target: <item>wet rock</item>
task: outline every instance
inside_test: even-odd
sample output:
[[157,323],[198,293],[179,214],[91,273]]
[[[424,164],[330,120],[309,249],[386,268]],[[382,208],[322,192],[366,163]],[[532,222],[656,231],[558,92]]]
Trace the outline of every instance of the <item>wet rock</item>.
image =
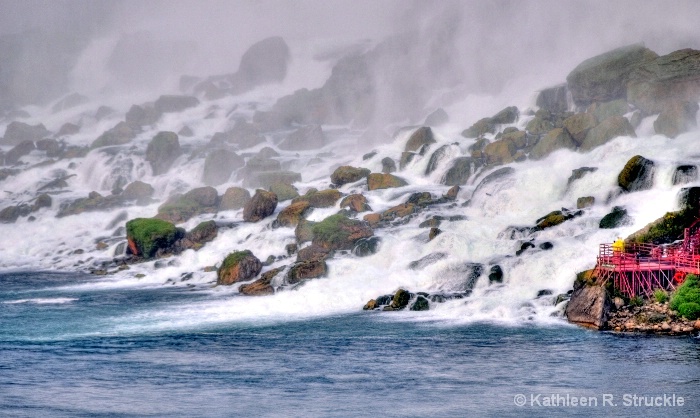
[[14,146],[26,141],[30,141],[35,142],[51,134],[45,127],[43,124],[38,124],[33,126],[22,122],[14,121],[8,124],[2,140],[0,144]]
[[154,106],[155,110],[159,113],[178,113],[190,108],[198,106],[200,102],[196,97],[177,95],[162,95],[155,101]]
[[443,231],[436,227],[434,227],[430,229],[429,234],[429,241],[431,241],[440,234],[443,233],[441,232]]
[[411,294],[407,290],[399,289],[394,295],[390,305],[389,306],[394,310],[400,310],[406,308],[411,298]]
[[27,155],[35,149],[35,144],[31,141],[23,141],[14,147],[6,153],[4,157],[4,161],[5,165],[13,165],[19,162],[20,158]]
[[445,253],[440,252],[436,252],[427,255],[418,260],[413,261],[408,264],[408,268],[412,270],[421,270],[449,256]]
[[424,145],[428,145],[436,142],[433,135],[432,129],[429,127],[421,127],[414,132],[410,137],[407,142],[404,151],[407,152],[415,152],[421,149]]
[[577,209],[584,209],[593,206],[595,202],[595,198],[591,196],[586,196],[584,197],[579,197],[577,200]]
[[367,178],[368,190],[374,190],[399,187],[406,186],[408,183],[404,180],[391,174],[371,173]]
[[472,173],[477,168],[478,164],[472,157],[458,157],[453,160],[453,163],[446,173],[441,183],[448,186],[465,185]]
[[611,306],[611,299],[604,286],[582,286],[574,291],[565,309],[565,315],[570,322],[587,327],[598,329],[603,329],[608,319]]
[[262,269],[262,262],[248,250],[243,251],[237,251],[229,254],[223,261],[221,266],[217,271],[217,285],[230,285],[231,284],[252,279],[260,273]]
[[279,202],[293,199],[299,196],[298,190],[293,186],[289,183],[277,181],[270,185],[269,191],[276,194]]
[[322,208],[333,207],[338,200],[343,196],[337,189],[331,189],[319,191],[312,189],[302,196],[293,199],[292,203],[307,201],[312,208]]
[[542,242],[538,247],[543,250],[548,251],[546,250],[550,250],[555,246],[550,242]]
[[166,220],[170,222],[177,223],[184,222],[197,215],[208,213],[216,213],[218,206],[218,196],[216,190],[212,187],[202,187],[193,189],[184,194],[177,194],[172,196],[163,204],[158,209],[158,213],[155,218]]
[[241,168],[244,164],[244,159],[234,152],[223,149],[218,149],[210,152],[207,156],[205,160],[203,175],[202,180],[205,184],[212,186],[216,186],[227,182],[234,170]]
[[373,310],[379,307],[380,306],[375,299],[372,299],[366,303],[363,308],[363,310]]
[[303,243],[312,241],[313,237],[313,226],[317,223],[301,219],[295,229],[295,236],[299,244],[303,244]]
[[682,133],[688,132],[697,126],[696,117],[699,107],[698,102],[683,102],[675,101],[667,104],[654,123],[655,133],[664,135],[670,138],[674,138]]
[[597,122],[600,123],[609,118],[615,116],[620,117],[625,115],[629,110],[629,106],[625,99],[618,99],[616,100],[599,103],[594,103],[589,107],[587,111],[593,114]]
[[334,251],[321,247],[322,246],[312,244],[298,251],[297,257],[297,261],[325,260],[332,257],[334,253]]
[[[301,173],[290,171],[265,171],[263,172],[258,172],[248,175],[244,180],[243,185],[246,187],[253,187],[272,188],[273,185],[278,184],[293,184],[302,180]],[[288,193],[287,195],[284,197],[288,197]]]
[[0,211],[0,223],[7,224],[16,222],[20,215],[20,208],[15,205],[6,207]]
[[324,260],[312,260],[308,261],[303,261],[295,263],[290,269],[287,275],[287,282],[290,284],[295,284],[300,282],[303,280],[324,277],[328,271],[328,266]]
[[257,222],[273,214],[278,202],[277,196],[273,193],[258,189],[252,199],[244,207],[243,219],[247,222]]
[[343,215],[337,214],[328,217],[312,226],[313,236],[312,244],[331,250],[352,250],[359,239],[373,237],[372,228],[364,222],[347,218]]
[[491,122],[491,118],[482,118],[476,122],[471,126],[462,132],[461,135],[467,138],[476,138],[489,133],[495,133],[496,128],[494,124]]
[[348,208],[351,212],[359,213],[372,210],[372,208],[368,205],[367,200],[363,195],[359,194],[355,194],[344,197],[340,204],[340,208]]
[[363,238],[357,241],[352,251],[353,254],[359,257],[363,257],[375,254],[378,250],[380,239],[379,237],[374,236],[369,238]]
[[567,77],[567,84],[575,103],[579,106],[587,106],[594,102],[603,102],[626,97],[626,88],[633,71],[644,63],[656,59],[657,55],[652,51],[639,44],[615,49],[584,61],[575,68]]
[[535,245],[531,242],[523,242],[520,247],[516,252],[516,256],[519,256],[529,249],[534,248],[535,248]]
[[618,176],[618,184],[624,192],[631,192],[650,189],[653,185],[654,169],[654,162],[639,155],[636,155],[629,160]]
[[567,88],[566,84],[562,84],[544,89],[539,92],[536,101],[536,105],[540,108],[556,113],[564,112],[568,110],[567,92]]
[[292,244],[288,244],[285,246],[285,250],[288,256],[292,256],[293,254],[297,253],[298,249],[298,245],[295,243],[290,243]]
[[449,117],[445,110],[441,108],[438,108],[427,116],[425,120],[424,125],[430,127],[435,127],[443,125],[449,122]]
[[594,115],[586,112],[587,113],[578,113],[569,117],[563,121],[563,127],[569,134],[576,143],[577,145],[581,146],[589,131],[595,127],[598,123]]
[[177,133],[178,136],[182,137],[189,138],[194,136],[194,131],[188,126],[184,126],[184,127],[180,129]]
[[446,158],[449,145],[443,145],[436,150],[430,157],[428,164],[426,168],[425,175],[428,175],[435,171],[440,163],[442,161]]
[[441,222],[441,220],[436,217],[427,220],[419,224],[419,228],[436,228],[440,226]]
[[404,170],[419,154],[412,152],[402,152],[399,161],[399,168],[400,170]]
[[403,203],[388,209],[383,212],[380,217],[380,221],[392,221],[398,218],[404,218],[414,214],[418,212],[419,208],[418,206],[412,203]]
[[631,219],[628,214],[626,209],[619,206],[615,206],[610,213],[609,213],[602,218],[598,226],[602,229],[613,229],[631,223]]
[[517,147],[513,141],[505,139],[501,139],[488,144],[483,148],[483,155],[485,156],[487,164],[492,165],[501,165],[510,163],[514,161],[514,155],[517,150]]
[[395,172],[397,170],[395,161],[389,157],[386,157],[381,160],[382,166],[382,173],[388,174],[389,173]]
[[172,223],[158,219],[135,218],[127,222],[126,227],[128,247],[128,253],[146,259],[150,259],[158,256],[162,253],[168,251],[176,241],[184,236],[185,232],[183,229],[175,227]]
[[273,287],[271,284],[273,279],[284,270],[284,266],[279,268],[273,269],[263,273],[259,279],[249,284],[244,284],[239,287],[239,292],[244,295],[249,296],[262,296],[271,295],[275,292]]
[[413,311],[425,311],[429,310],[429,301],[423,296],[419,295],[418,297],[417,295],[415,302],[411,305],[410,310]]
[[502,283],[504,274],[502,268],[498,265],[494,265],[490,268],[488,276],[489,282],[490,283]]
[[544,158],[553,152],[562,149],[576,150],[576,143],[564,129],[560,128],[550,130],[544,137],[539,140],[532,150],[529,155],[531,159],[539,160]]
[[634,129],[626,118],[621,116],[611,116],[589,131],[581,145],[580,150],[585,152],[604,144],[613,139],[619,136],[624,136],[637,137]]
[[51,158],[59,157],[63,153],[63,149],[65,145],[61,143],[54,139],[47,138],[35,142],[36,148],[41,151],[45,151],[47,156]]
[[331,176],[331,182],[337,186],[341,186],[345,184],[352,183],[356,182],[366,177],[370,174],[370,170],[365,168],[358,168],[350,166],[341,166],[334,171]]
[[598,168],[596,167],[583,167],[576,169],[572,170],[572,175],[568,178],[567,183],[567,187],[571,185],[574,181],[578,180],[585,176],[586,174],[594,172],[598,170]]
[[151,202],[151,198],[155,191],[153,187],[149,184],[139,181],[134,181],[126,186],[126,187],[120,196],[125,200],[135,200],[139,204],[143,205],[147,204]]
[[50,208],[52,205],[52,200],[51,196],[45,193],[38,195],[33,204],[31,211],[34,212],[43,208]]
[[298,129],[289,135],[278,145],[280,149],[297,151],[319,149],[326,145],[327,140],[323,131],[320,125],[309,125]]
[[277,220],[278,225],[285,227],[294,227],[298,224],[300,219],[304,218],[310,211],[312,209],[308,201],[299,201],[291,204],[278,213]]
[[81,127],[79,125],[71,123],[65,123],[60,127],[58,132],[56,134],[57,137],[62,137],[67,136],[74,135],[80,132]]
[[162,131],[155,135],[148,145],[146,151],[146,159],[150,164],[154,175],[159,175],[167,172],[173,163],[182,153],[179,141],[178,135],[173,132]]
[[371,152],[364,154],[362,158],[363,160],[364,161],[365,161],[372,158],[373,157],[377,154],[377,151],[371,151]]
[[98,137],[90,146],[93,149],[108,146],[114,146],[127,144],[136,137],[138,131],[127,123],[122,121]]
[[553,211],[543,217],[538,219],[535,226],[534,230],[538,231],[553,227],[558,225],[564,222],[574,218],[582,215],[583,211],[580,210],[576,211],[569,211],[565,209],[561,210]]
[[213,220],[201,222],[194,228],[186,233],[184,237],[176,242],[173,246],[173,252],[178,253],[190,249],[198,250],[207,243],[212,241],[218,236],[218,228],[216,224]]
[[217,133],[211,138],[211,143],[215,144],[220,143],[228,143],[236,145],[238,149],[244,149],[253,147],[265,142],[267,141],[254,125],[243,120],[238,120],[232,129],[223,133]]
[[693,165],[681,165],[675,168],[672,180],[672,185],[687,184],[693,182],[698,179],[698,171],[697,166]]
[[450,188],[444,196],[444,198],[451,201],[456,200],[457,197],[460,190],[460,186],[456,185]]
[[222,196],[219,205],[218,209],[221,211],[228,210],[238,210],[244,208],[247,203],[251,200],[251,196],[248,190],[238,187],[229,187]]

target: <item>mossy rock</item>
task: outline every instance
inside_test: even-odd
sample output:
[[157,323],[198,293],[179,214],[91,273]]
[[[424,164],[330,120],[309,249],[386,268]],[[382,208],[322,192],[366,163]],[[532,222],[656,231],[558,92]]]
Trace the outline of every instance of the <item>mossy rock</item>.
[[230,285],[237,282],[250,280],[259,274],[262,269],[262,262],[248,250],[232,252],[224,259],[221,266],[217,271],[217,285]]
[[411,293],[403,289],[399,289],[394,295],[391,302],[390,307],[396,310],[400,310],[405,308],[408,304],[411,298]]
[[280,202],[288,200],[293,199],[299,196],[298,190],[290,184],[285,182],[278,182],[273,183],[268,190],[278,196],[278,201]]
[[649,189],[653,186],[654,166],[654,162],[639,155],[635,155],[629,160],[618,175],[618,185],[626,192],[630,192]]
[[148,259],[155,257],[160,250],[166,250],[172,247],[174,243],[184,235],[184,230],[177,228],[173,223],[158,219],[137,218],[127,222],[126,226],[129,249],[132,254]]
[[497,165],[512,163],[514,160],[513,156],[517,150],[516,144],[512,141],[508,139],[502,139],[490,143],[484,147],[483,152],[489,165]]
[[287,282],[290,284],[296,284],[303,280],[323,277],[327,275],[328,271],[328,267],[325,261],[317,259],[315,260],[302,261],[294,264],[290,269],[287,275]]
[[420,296],[417,296],[416,301],[411,305],[410,310],[413,311],[425,311],[429,310],[429,301],[423,296],[418,295]]
[[313,226],[317,223],[315,222],[309,221],[302,218],[299,221],[295,229],[295,236],[299,244],[312,241],[314,236],[313,233]]
[[432,129],[429,127],[421,127],[414,132],[410,137],[406,144],[404,151],[409,152],[413,152],[418,151],[422,147],[436,142],[433,135]]
[[366,223],[361,221],[350,219],[342,215],[339,214],[328,217],[312,226],[313,238],[313,244],[331,250],[351,250],[359,239],[366,238],[373,236],[373,231]]
[[370,170],[365,168],[358,168],[350,166],[341,166],[334,171],[331,176],[331,182],[336,185],[339,186],[350,183],[353,183],[362,179],[366,177],[370,174]]
[[276,194],[260,189],[258,189],[253,197],[244,207],[243,219],[247,222],[257,222],[273,214],[277,206],[278,200]]
[[683,237],[685,228],[690,227],[693,222],[697,219],[698,215],[697,210],[691,209],[686,209],[674,212],[668,212],[663,216],[647,225],[643,228],[627,237],[626,241],[635,243],[652,243],[657,245],[672,242]]
[[615,206],[610,213],[606,214],[601,220],[599,224],[599,228],[604,229],[613,229],[630,223],[631,219],[628,215],[627,210],[624,208],[619,206]]
[[359,213],[372,210],[372,208],[368,205],[366,197],[361,194],[355,194],[344,197],[340,204],[340,208],[348,208],[351,212]]
[[139,181],[134,181],[126,186],[126,187],[120,196],[126,200],[134,200],[141,204],[147,204],[151,202],[151,198],[155,191],[153,187],[149,184]]
[[250,193],[248,190],[238,187],[229,187],[222,196],[219,205],[219,210],[223,211],[226,210],[238,210],[243,208],[250,201],[251,197]]
[[322,208],[333,207],[338,200],[342,197],[342,193],[335,189],[331,189],[320,191],[313,189],[302,196],[297,197],[292,200],[292,203],[297,203],[305,200],[313,208]]
[[698,167],[695,165],[681,165],[675,168],[672,180],[673,185],[685,184],[693,182],[698,179]]
[[574,212],[566,210],[557,210],[549,213],[543,217],[538,219],[536,222],[535,230],[542,230],[556,226],[564,222],[574,218],[582,215],[583,211],[579,210]]
[[583,197],[579,197],[577,200],[577,209],[582,209],[590,207],[594,205],[595,203],[595,198],[592,196],[587,196]]
[[307,201],[302,201],[293,203],[280,211],[277,217],[277,221],[280,226],[289,227],[293,227],[297,225],[301,219],[303,219],[312,209],[310,205]]
[[218,149],[212,151],[206,156],[205,161],[202,182],[210,186],[216,186],[227,182],[234,170],[238,169],[244,166],[244,158],[233,152],[225,149]]

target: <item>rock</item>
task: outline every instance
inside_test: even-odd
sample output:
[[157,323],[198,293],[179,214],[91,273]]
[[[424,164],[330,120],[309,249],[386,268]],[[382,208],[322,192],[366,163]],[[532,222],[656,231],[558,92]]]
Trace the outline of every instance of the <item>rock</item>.
[[471,126],[462,132],[461,135],[467,138],[475,138],[479,137],[488,133],[494,133],[496,129],[495,125],[491,122],[491,118],[482,118],[476,122]]
[[418,260],[413,261],[408,264],[408,268],[412,270],[421,270],[449,256],[445,253],[439,252],[435,252],[425,256]]
[[414,132],[410,137],[407,142],[404,151],[407,152],[415,152],[421,149],[424,145],[428,145],[436,142],[433,135],[432,131],[430,127],[421,127]]
[[372,210],[372,208],[368,205],[367,200],[363,195],[359,194],[355,194],[344,197],[340,204],[340,208],[348,208],[351,212],[359,213]]
[[571,136],[578,146],[580,146],[586,137],[588,132],[598,124],[597,119],[590,113],[578,113],[569,117],[563,121],[563,127]]
[[429,310],[429,301],[424,296],[418,295],[415,301],[410,308],[411,311],[424,311]]
[[322,208],[333,207],[338,200],[343,196],[337,189],[330,189],[321,191],[317,191],[314,189],[310,189],[305,195],[297,197],[292,200],[292,203],[296,203],[302,201],[308,202],[312,208]]
[[544,158],[553,152],[562,149],[576,150],[576,144],[569,134],[563,128],[557,128],[550,131],[542,138],[538,142],[531,151],[529,155],[531,159],[539,160]]
[[34,212],[41,209],[42,208],[50,208],[52,205],[52,200],[51,196],[45,193],[38,195],[33,204],[31,211]]
[[276,208],[278,201],[277,196],[273,193],[258,189],[252,199],[244,207],[243,219],[247,222],[257,222],[273,214]]
[[166,220],[170,222],[177,223],[184,222],[195,216],[206,213],[216,213],[218,206],[218,196],[216,190],[212,187],[202,187],[193,189],[183,195],[179,194],[173,195],[163,204],[158,209],[158,213],[155,218]]
[[429,192],[417,192],[411,194],[407,200],[405,204],[412,204],[420,207],[424,207],[434,203],[432,196]]
[[430,174],[437,169],[438,166],[441,161],[444,160],[447,155],[447,151],[450,146],[448,145],[443,145],[436,150],[430,157],[428,164],[426,168],[425,175],[429,175]]
[[124,204],[124,200],[122,196],[114,195],[105,197],[94,191],[89,194],[87,198],[81,198],[71,201],[62,203],[56,216],[57,218],[79,214],[85,212],[111,210]]
[[580,146],[580,151],[587,151],[604,144],[613,139],[619,136],[624,136],[637,137],[634,129],[626,118],[621,116],[611,116],[589,131],[584,140]]
[[441,223],[441,219],[438,217],[434,217],[432,218],[427,220],[419,224],[419,228],[435,228],[439,227]]
[[319,149],[326,145],[326,138],[320,125],[309,125],[298,129],[286,137],[278,146],[281,150],[289,150],[298,151]]
[[607,102],[599,103],[594,103],[588,108],[588,112],[592,113],[598,123],[601,123],[605,120],[613,116],[622,117],[629,111],[629,104],[623,99],[618,99]]
[[373,310],[379,307],[376,300],[374,299],[372,299],[366,303],[363,308],[363,310]]
[[229,187],[222,196],[219,204],[218,211],[231,210],[238,210],[244,208],[247,203],[251,200],[251,196],[248,190],[238,187]]
[[155,110],[159,113],[178,113],[190,108],[198,106],[200,102],[196,97],[177,95],[162,95],[155,101],[154,106]]
[[579,197],[577,200],[577,209],[582,209],[586,208],[591,207],[593,206],[595,202],[595,198],[591,196],[586,196],[584,197]]
[[30,141],[35,142],[51,134],[42,124],[38,124],[33,126],[22,122],[14,121],[8,124],[1,142],[2,145],[7,145],[14,146],[26,141]]
[[184,230],[176,227],[171,223],[163,220],[157,219],[136,218],[127,222],[126,227],[128,247],[129,252],[134,255],[149,259],[156,257],[169,249],[174,245],[176,241],[184,236]]
[[514,123],[518,120],[519,114],[519,110],[514,106],[504,108],[491,118],[491,122],[495,124],[509,124]]
[[363,155],[362,159],[365,161],[374,157],[377,153],[377,151],[375,150],[372,151]]
[[456,185],[450,188],[444,196],[444,198],[451,201],[456,200],[457,197],[460,190],[460,186]]
[[13,165],[19,162],[20,158],[27,155],[35,149],[35,144],[31,141],[23,141],[18,144],[6,153],[4,157],[4,161],[5,165]]
[[388,174],[389,173],[395,172],[397,170],[396,165],[394,160],[389,157],[386,157],[381,160],[382,166],[382,173]]
[[35,144],[37,149],[41,151],[45,151],[47,156],[52,158],[60,156],[63,150],[63,145],[54,139],[47,138],[38,141],[37,140]]
[[412,152],[402,152],[399,162],[399,169],[402,170],[406,168],[415,158],[419,154]]
[[311,260],[309,261],[303,261],[295,263],[290,269],[287,275],[287,282],[290,284],[296,284],[303,280],[324,277],[328,273],[328,266],[324,260]]
[[300,219],[304,218],[312,208],[308,201],[298,201],[300,202],[293,203],[278,213],[277,221],[280,226],[287,227],[294,227],[298,224]]
[[240,149],[251,148],[267,141],[263,134],[262,136],[256,126],[243,120],[238,120],[232,129],[223,133],[219,132],[214,135],[211,140],[211,144],[221,144],[226,143],[235,144]]
[[403,218],[411,215],[415,213],[419,210],[418,206],[412,203],[403,203],[388,209],[383,212],[380,217],[380,221],[392,221],[398,218]]
[[288,200],[293,199],[299,196],[298,190],[293,186],[289,183],[277,181],[270,185],[269,191],[276,194],[279,202]]
[[472,173],[472,171],[476,169],[478,165],[474,159],[470,157],[458,157],[453,160],[453,164],[446,173],[441,183],[448,186],[461,185],[465,185]]
[[155,125],[161,116],[161,112],[159,112],[152,106],[146,106],[132,105],[131,107],[125,116],[125,123],[130,127],[136,130],[140,129],[143,126]]
[[664,135],[670,138],[674,138],[682,133],[689,131],[697,126],[696,117],[699,107],[698,102],[684,102],[674,101],[667,104],[654,123],[655,133]]
[[248,250],[243,251],[237,251],[229,254],[223,261],[221,266],[217,271],[217,285],[231,285],[231,284],[252,279],[260,273],[262,269],[262,262]]
[[636,155],[629,160],[618,176],[618,185],[626,192],[631,192],[650,189],[653,185],[654,171],[654,162],[639,155]]
[[203,175],[202,180],[205,184],[212,186],[216,186],[224,183],[228,181],[233,171],[244,166],[244,159],[234,152],[223,149],[217,149],[219,150],[214,150],[208,154],[205,160]]
[[567,187],[571,185],[574,181],[578,180],[585,176],[586,174],[594,172],[598,170],[598,168],[596,167],[583,167],[576,169],[572,170],[572,175],[568,178],[567,183]]
[[173,132],[162,131],[157,134],[153,138],[149,143],[146,150],[146,160],[151,164],[152,170],[154,175],[159,175],[167,172],[173,163],[182,153],[178,137],[178,135]]
[[173,253],[177,254],[186,250],[191,249],[196,251],[203,247],[206,243],[214,240],[218,234],[218,227],[214,221],[210,219],[210,221],[201,222],[194,228],[186,233],[184,237],[175,242],[172,249]]
[[508,164],[514,161],[513,156],[518,149],[513,141],[505,139],[501,139],[488,144],[484,147],[483,151],[487,164],[492,165],[497,165]]
[[364,216],[363,219],[365,221],[373,228],[374,228],[378,227],[382,219],[382,215],[378,213],[372,213]]
[[281,267],[275,269],[269,270],[261,275],[261,278],[249,284],[244,284],[239,287],[239,292],[244,295],[249,296],[264,296],[274,294],[274,289],[271,284],[273,279],[285,269]]
[[648,62],[636,69],[632,76],[632,80],[627,84],[627,100],[648,115],[662,112],[669,103],[676,101],[682,101],[697,102],[700,97],[700,51],[689,49],[682,49],[660,57]]
[[134,181],[126,186],[124,190],[121,195],[123,199],[128,200],[134,200],[138,202],[138,204],[144,205],[150,203],[152,197],[155,191],[153,187],[149,184],[139,181]]
[[529,121],[525,128],[527,132],[533,135],[543,135],[555,128],[555,124],[550,120],[552,118],[552,114],[547,111],[543,111],[541,108],[536,114],[535,118]]
[[333,251],[322,247],[318,245],[313,244],[298,251],[297,257],[297,261],[325,260],[333,256]]
[[631,77],[633,71],[644,63],[654,60],[657,56],[654,52],[639,44],[615,49],[584,61],[575,68],[567,77],[567,84],[575,103],[579,106],[587,106],[594,102],[603,102],[618,99],[625,98],[627,84]]
[[554,113],[560,113],[568,110],[567,89],[567,84],[561,84],[559,85],[544,89],[539,92],[536,100],[536,104],[539,108],[547,110]]
[[[273,185],[286,184],[290,185],[297,182],[301,182],[302,178],[300,173],[289,171],[266,171],[249,174],[244,180],[243,185],[246,187],[259,187],[272,189]],[[289,198],[289,194],[292,194],[290,189],[286,189],[285,197],[285,201]]]
[[350,166],[341,166],[334,171],[331,176],[331,182],[337,186],[341,186],[345,184],[352,183],[356,182],[366,177],[370,174],[370,170],[365,168],[357,168]]
[[424,125],[430,127],[435,127],[443,125],[449,122],[449,116],[443,108],[438,108],[427,116],[425,120]]
[[697,211],[700,207],[700,187],[684,187],[679,191],[678,196],[678,200],[679,206],[682,210]]
[[303,243],[312,241],[313,237],[313,227],[317,222],[306,221],[308,220],[301,219],[297,225],[295,229],[295,236],[299,244],[303,244]]
[[443,233],[441,232],[443,231],[436,227],[432,227],[429,232],[429,241],[431,241],[440,234]]
[[62,137],[67,136],[74,135],[80,132],[80,126],[76,124],[70,123],[65,123],[58,129],[60,130],[56,133],[56,137]]
[[178,136],[189,138],[194,136],[194,131],[188,126],[183,126],[183,128],[182,128],[177,132]]
[[502,283],[504,274],[502,269],[499,265],[495,265],[490,268],[490,270],[488,276],[489,279],[489,283]]
[[404,180],[391,174],[371,173],[367,178],[368,190],[372,191],[372,190],[392,188],[401,187],[406,186],[408,183]]
[[313,237],[312,242],[313,244],[329,250],[352,250],[359,239],[373,237],[373,230],[366,222],[350,219],[340,214],[336,214],[328,217],[312,226]]
[[602,218],[598,226],[602,229],[613,229],[631,223],[631,219],[628,215],[627,210],[624,208],[619,206],[615,206],[610,213],[609,213]]
[[122,121],[109,130],[105,132],[92,143],[90,147],[93,149],[108,146],[114,146],[127,144],[136,137],[137,130],[125,122]]
[[373,236],[374,237],[360,239],[356,242],[355,246],[351,253],[359,257],[363,257],[375,254],[378,250],[380,239],[379,237]]
[[584,213],[581,210],[573,212],[565,210],[557,210],[549,213],[543,217],[538,219],[536,222],[535,231],[542,230],[556,226],[564,222],[574,218],[582,215]]
[[16,222],[20,215],[20,207],[16,206],[10,206],[6,207],[0,211],[0,223],[7,224]]
[[697,166],[693,165],[681,165],[675,168],[672,180],[673,185],[685,184],[693,182],[698,179],[698,171]]
[[400,310],[405,308],[408,304],[411,298],[411,293],[403,289],[399,289],[394,295],[390,305],[394,310]]
[[587,327],[598,329],[603,329],[607,322],[611,306],[611,302],[610,297],[603,286],[582,286],[574,291],[565,309],[565,315],[570,322]]

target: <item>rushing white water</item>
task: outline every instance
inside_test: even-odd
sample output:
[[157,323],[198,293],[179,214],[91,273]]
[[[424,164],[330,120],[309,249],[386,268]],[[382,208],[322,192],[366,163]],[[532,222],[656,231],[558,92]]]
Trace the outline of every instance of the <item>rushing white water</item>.
[[[355,312],[369,299],[404,288],[417,292],[448,292],[464,290],[465,263],[480,263],[485,267],[469,298],[432,305],[428,312],[402,314],[399,318],[448,322],[495,321],[510,323],[532,320],[547,324],[562,308],[552,304],[557,294],[568,292],[577,272],[593,266],[599,243],[628,235],[677,206],[676,197],[682,186],[672,186],[671,177],[676,165],[700,161],[700,131],[690,132],[671,139],[653,133],[651,116],[637,128],[637,138],[620,137],[588,153],[559,151],[542,160],[509,164],[515,172],[474,191],[486,172],[471,178],[458,195],[457,205],[430,208],[405,225],[374,231],[382,239],[378,253],[364,258],[341,254],[330,260],[328,277],[309,281],[299,288],[264,297],[240,297],[236,287],[215,286],[216,272],[204,272],[205,267],[216,266],[231,251],[249,249],[261,260],[285,255],[285,245],[295,242],[292,228],[270,228],[274,216],[255,224],[237,223],[235,228],[221,229],[217,239],[196,252],[191,250],[173,258],[133,265],[129,269],[77,285],[83,289],[113,289],[173,286],[186,286],[209,296],[196,302],[141,313],[115,327],[156,329],[240,321],[295,319]],[[62,160],[28,169],[2,182],[3,206],[30,201],[40,186],[57,177],[71,174],[69,192],[54,195],[53,207],[33,213],[34,222],[23,216],[14,224],[0,224],[0,268],[24,270],[81,270],[114,256],[118,246],[124,242],[123,221],[113,222],[124,211],[129,219],[156,215],[158,203],[56,218],[60,203],[86,195],[92,190],[108,195],[119,175],[129,182],[139,179],[154,186],[156,199],[163,202],[170,194],[201,186],[203,160],[181,156],[167,174],[154,176],[144,158],[145,147],[157,132],[191,127],[194,137],[178,139],[187,150],[205,145],[213,134],[231,127],[234,115],[250,119],[254,109],[268,109],[277,97],[326,78],[329,68],[316,62],[312,70],[304,72],[303,61],[297,57],[285,84],[263,87],[240,96],[208,101],[181,113],[167,114],[114,154],[98,148],[82,159]],[[498,97],[471,96],[447,108],[452,122],[434,130],[439,142],[431,148],[455,143],[432,175],[424,175],[430,153],[413,161],[399,175],[410,183],[406,187],[368,192],[364,181],[340,187],[342,193],[362,192],[376,213],[405,201],[411,192],[427,191],[438,197],[449,189],[439,183],[454,158],[470,154],[466,149],[473,141],[462,138],[458,132],[478,119],[513,103],[522,109],[532,104],[532,94],[540,85],[521,95],[508,90]],[[330,172],[340,165],[362,166],[379,173],[383,157],[398,159],[412,130],[405,130],[386,143],[367,144],[352,126],[323,126],[331,141],[320,150],[293,152],[279,150],[270,134],[265,143],[243,151],[249,155],[268,145],[278,151],[286,168],[303,173],[299,191],[328,188]],[[114,96],[111,102],[93,102],[54,114],[47,108],[28,107],[27,123],[43,123],[54,132],[65,122],[81,122],[81,132],[66,138],[69,145],[86,145],[120,121],[131,103]],[[533,235],[535,245],[549,241],[554,247],[547,251],[535,248],[518,257],[514,256],[522,241],[498,237],[509,226],[532,226],[539,217],[563,207],[575,208],[577,197],[594,196],[597,203],[580,217]],[[607,199],[615,187],[617,175],[630,156],[639,154],[656,161],[656,175],[653,189]],[[615,206],[625,206],[634,222],[613,230],[598,229],[598,221]],[[442,234],[428,242],[428,230],[417,225],[433,215],[463,215],[466,219],[441,224]],[[242,210],[195,217],[181,226],[189,230],[203,220],[242,221]],[[422,269],[411,270],[408,263],[438,252],[447,256]],[[489,286],[488,268],[498,263],[505,273],[504,283]],[[97,122],[92,116],[99,105],[107,103],[119,110],[112,116]],[[599,168],[566,188],[572,170],[584,166]],[[15,300],[7,303],[70,303],[69,298]],[[338,203],[335,208],[314,210],[309,219],[318,221],[339,210]],[[30,165],[44,161],[39,152],[22,159]],[[241,182],[231,181],[216,188],[219,193]],[[269,268],[291,264],[292,258],[274,262]],[[515,126],[523,129],[529,118],[523,115]],[[365,161],[361,157],[374,149],[377,154]],[[537,298],[539,290],[549,290],[552,295]],[[97,249],[96,242],[107,242],[107,248]],[[295,51],[302,57],[310,51]],[[458,204],[471,199],[467,207]],[[2,121],[0,131],[10,122]],[[277,212],[289,203],[280,203]]]

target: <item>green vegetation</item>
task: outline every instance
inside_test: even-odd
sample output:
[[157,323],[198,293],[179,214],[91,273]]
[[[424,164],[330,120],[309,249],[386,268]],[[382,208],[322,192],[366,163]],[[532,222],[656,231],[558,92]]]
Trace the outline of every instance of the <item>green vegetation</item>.
[[168,248],[179,238],[185,233],[181,228],[176,227],[172,223],[158,219],[141,218],[137,218],[127,222],[126,226],[127,232],[127,238],[135,244],[140,255],[147,259],[154,257],[158,249]]
[[328,217],[312,226],[312,230],[314,238],[324,242],[333,243],[344,242],[349,238],[351,231],[345,227],[354,226],[352,225],[358,221],[354,221],[341,214],[337,214]]
[[644,302],[643,298],[639,296],[635,296],[635,297],[630,298],[629,302],[629,306],[632,307],[639,307],[643,305],[645,303]]
[[248,250],[242,251],[236,251],[228,255],[223,261],[219,271],[227,270],[234,267],[238,264],[245,258],[249,256],[253,256],[252,252]]
[[689,208],[679,211],[666,213],[664,216],[649,224],[642,229],[629,236],[626,240],[628,242],[661,244],[672,242],[683,237],[684,229],[690,226],[697,218],[697,211]]
[[661,289],[656,289],[654,292],[654,297],[656,301],[663,304],[663,303],[667,302],[669,298],[667,293],[665,290]]
[[673,293],[669,307],[688,319],[693,320],[700,318],[700,280],[697,275],[690,274],[686,276],[684,283]]

